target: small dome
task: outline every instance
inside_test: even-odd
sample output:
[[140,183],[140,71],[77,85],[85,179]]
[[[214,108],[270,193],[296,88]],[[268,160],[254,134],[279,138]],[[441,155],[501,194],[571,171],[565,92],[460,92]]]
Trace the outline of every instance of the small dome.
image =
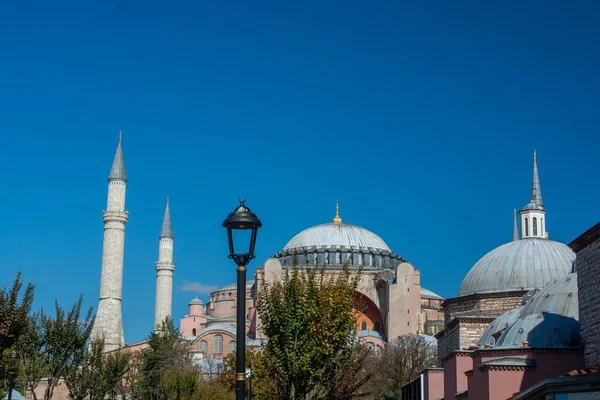
[[491,344],[491,338],[502,332],[494,348],[509,348],[522,347],[525,341],[528,347],[541,348],[551,348],[578,347],[582,345],[580,334],[577,277],[577,273],[572,273],[537,291],[527,303],[502,315],[492,323],[482,337],[480,347]]
[[423,287],[421,287],[421,298],[424,299],[443,300],[445,299],[443,298],[437,294]]
[[477,293],[489,293],[522,290],[529,290],[545,286],[565,276],[571,272],[575,254],[567,245],[546,239],[527,238],[505,244],[491,251],[479,260],[472,268],[463,281],[458,295],[459,297]]
[[203,302],[199,299],[197,297],[193,299],[189,302],[189,305],[203,305]]
[[437,339],[433,336],[425,334],[416,334],[425,341],[425,343],[426,343],[431,346],[437,348],[438,344]]
[[533,202],[528,203],[523,209],[524,210],[535,210],[544,211],[544,207]]
[[483,348],[487,346],[494,346],[500,335],[513,324],[517,321],[524,306],[520,306],[512,310],[507,311],[494,320],[489,326],[482,336],[478,345],[478,347]]
[[340,223],[325,223],[304,230],[292,238],[286,245],[283,250],[299,249],[311,247],[322,248],[330,248],[335,249],[339,248],[354,249],[372,249],[390,251],[386,243],[376,234],[368,230],[355,225]]
[[[235,283],[231,283],[217,290],[218,291],[229,290],[233,290],[237,289],[237,283],[233,282]],[[247,280],[246,283],[246,289],[251,289],[253,286],[255,282],[254,280]]]

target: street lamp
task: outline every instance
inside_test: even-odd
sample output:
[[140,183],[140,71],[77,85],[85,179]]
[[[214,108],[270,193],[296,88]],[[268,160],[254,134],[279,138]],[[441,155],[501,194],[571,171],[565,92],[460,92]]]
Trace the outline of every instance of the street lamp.
[[[236,400],[244,400],[245,396],[245,309],[246,276],[247,265],[254,257],[254,251],[258,229],[263,225],[257,217],[249,208],[245,206],[245,201],[240,200],[239,206],[234,209],[223,222],[222,226],[227,229],[229,248],[230,253],[228,257],[233,259],[237,266],[237,287],[236,348]],[[239,243],[248,233],[250,234],[249,245],[246,252],[240,252],[239,249],[245,247]],[[235,245],[239,246],[237,252]]]
[[18,363],[17,352],[13,351],[9,354],[8,361],[8,395],[7,399],[12,400],[12,392],[14,388],[14,379],[17,372]]

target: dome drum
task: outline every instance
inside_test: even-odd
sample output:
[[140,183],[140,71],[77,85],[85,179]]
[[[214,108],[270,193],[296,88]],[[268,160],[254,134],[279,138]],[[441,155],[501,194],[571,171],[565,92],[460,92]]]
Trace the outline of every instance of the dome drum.
[[363,248],[359,249],[342,246],[329,247],[321,246],[313,246],[296,249],[283,250],[274,255],[282,264],[285,267],[294,265],[294,258],[297,266],[320,266],[341,267],[346,263],[351,267],[362,267],[368,269],[377,269],[381,268],[390,269],[396,268],[399,264],[407,261],[403,258],[390,251],[368,248]]

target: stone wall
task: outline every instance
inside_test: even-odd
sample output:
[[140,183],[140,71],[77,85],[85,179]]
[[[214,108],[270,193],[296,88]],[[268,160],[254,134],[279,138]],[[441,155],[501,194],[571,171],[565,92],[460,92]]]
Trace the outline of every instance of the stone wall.
[[449,324],[455,318],[461,316],[498,316],[521,305],[523,297],[528,291],[519,291],[517,292],[508,292],[500,293],[480,294],[465,296],[446,300],[443,305],[445,313],[445,324]]
[[600,222],[576,239],[569,246],[576,252],[576,264],[578,279],[579,313],[581,328],[581,334],[585,344],[585,349],[584,353],[585,361],[587,367],[600,366],[600,278]]

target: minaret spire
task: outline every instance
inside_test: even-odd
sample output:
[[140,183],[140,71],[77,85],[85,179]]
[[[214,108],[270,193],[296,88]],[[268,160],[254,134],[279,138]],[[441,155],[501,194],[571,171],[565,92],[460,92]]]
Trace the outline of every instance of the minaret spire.
[[513,213],[514,220],[513,223],[513,241],[515,241],[519,240],[518,228],[517,221],[517,212],[516,208],[514,208]]
[[339,215],[339,203],[340,202],[336,201],[336,214],[333,220],[333,223],[337,224],[341,224],[342,222],[342,220],[340,216]]
[[532,183],[531,202],[543,209],[543,205],[541,189],[538,171],[537,160],[537,155],[536,150],[534,150],[533,157],[533,176]]
[[173,238],[173,235],[171,219],[169,205],[169,198],[167,195],[166,202],[166,207],[164,215],[163,222],[160,235],[161,238],[165,237],[169,238]]
[[170,205],[169,197],[166,198],[166,207],[159,239],[159,254],[158,261],[155,263],[157,276],[156,279],[156,290],[155,313],[154,327],[157,329],[167,317],[171,317],[172,311],[172,297],[173,275],[175,265],[173,262],[173,254],[174,242],[169,205]]
[[126,182],[126,172],[124,159],[122,147],[122,133],[123,132],[119,131],[119,141],[117,149],[114,157],[109,176],[109,181],[117,180],[121,180]]

